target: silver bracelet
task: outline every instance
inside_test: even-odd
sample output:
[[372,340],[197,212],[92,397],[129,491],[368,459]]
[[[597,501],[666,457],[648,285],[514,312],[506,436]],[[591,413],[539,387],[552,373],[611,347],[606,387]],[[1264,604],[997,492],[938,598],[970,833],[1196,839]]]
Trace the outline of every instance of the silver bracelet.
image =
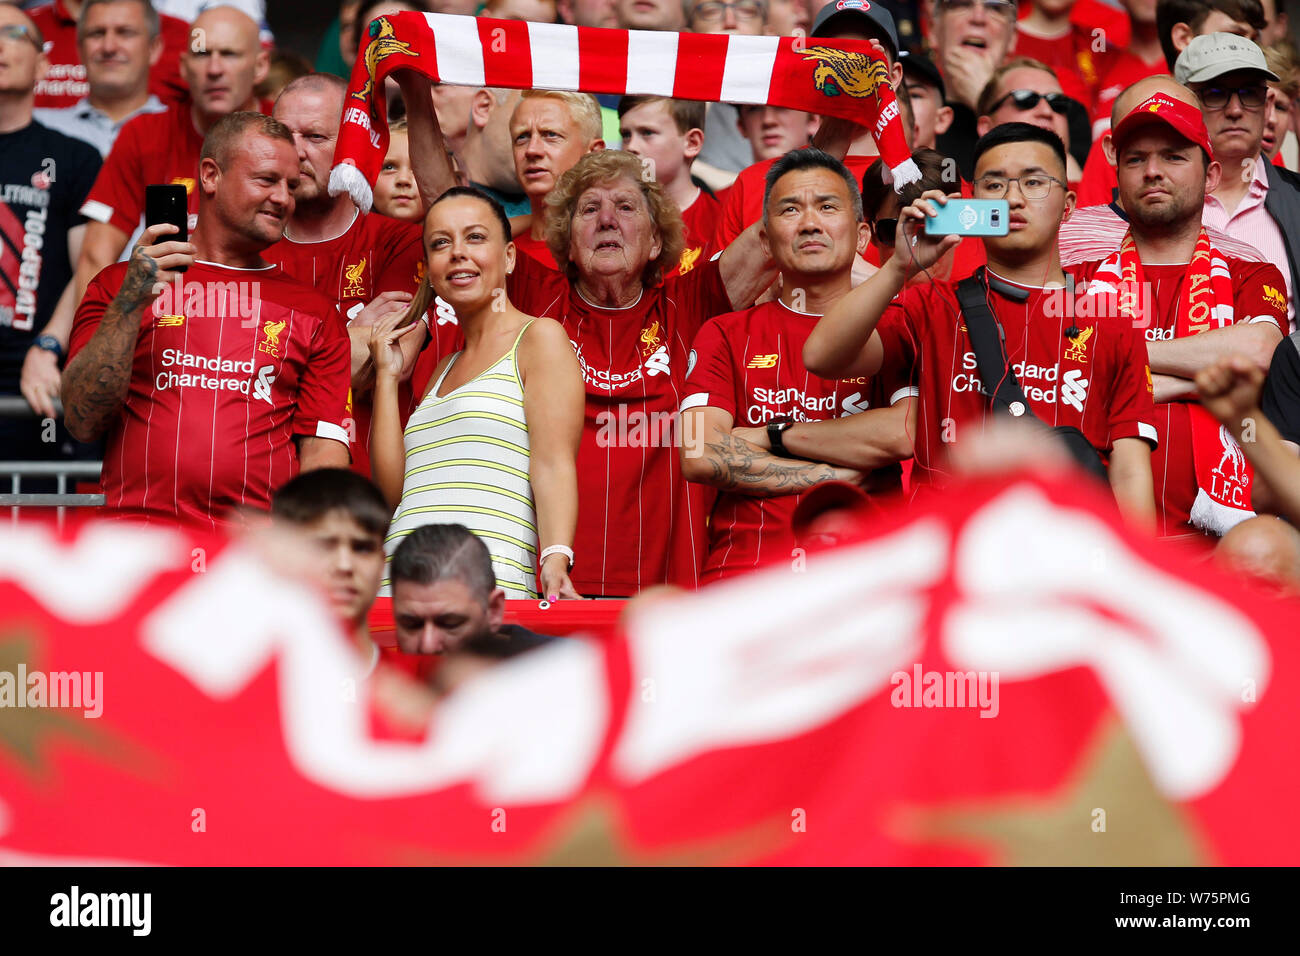
[[566,555],[570,569],[573,566],[575,557],[574,552],[571,548],[563,545],[551,545],[542,550],[538,560],[539,566],[550,554],[559,553]]

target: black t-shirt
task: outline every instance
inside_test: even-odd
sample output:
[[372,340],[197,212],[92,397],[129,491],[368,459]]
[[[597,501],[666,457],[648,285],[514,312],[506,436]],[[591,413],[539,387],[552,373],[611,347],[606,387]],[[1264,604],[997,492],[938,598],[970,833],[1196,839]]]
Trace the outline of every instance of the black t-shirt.
[[19,131],[0,134],[0,394],[17,394],[23,359],[35,336],[44,328],[75,269],[68,252],[67,232],[86,221],[79,213],[103,162],[95,147],[34,122]]
[[1284,439],[1300,444],[1300,330],[1283,339],[1276,347],[1261,395],[1261,410],[1278,430]]

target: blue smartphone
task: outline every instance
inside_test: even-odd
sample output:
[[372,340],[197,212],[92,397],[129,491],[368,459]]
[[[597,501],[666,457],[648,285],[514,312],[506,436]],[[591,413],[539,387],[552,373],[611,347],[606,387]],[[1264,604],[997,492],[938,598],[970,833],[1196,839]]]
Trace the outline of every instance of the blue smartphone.
[[1006,200],[963,199],[949,199],[945,205],[937,207],[938,215],[925,218],[925,231],[927,235],[1004,236],[1009,232],[1009,206]]

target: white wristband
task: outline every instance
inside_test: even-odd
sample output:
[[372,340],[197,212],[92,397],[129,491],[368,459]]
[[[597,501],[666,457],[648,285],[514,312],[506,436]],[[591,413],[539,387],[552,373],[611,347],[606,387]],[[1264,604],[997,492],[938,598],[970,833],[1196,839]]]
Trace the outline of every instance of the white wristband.
[[562,545],[552,545],[543,549],[539,557],[539,564],[543,562],[550,554],[560,553],[565,555],[568,561],[569,567],[572,568],[574,561],[574,551],[569,547]]

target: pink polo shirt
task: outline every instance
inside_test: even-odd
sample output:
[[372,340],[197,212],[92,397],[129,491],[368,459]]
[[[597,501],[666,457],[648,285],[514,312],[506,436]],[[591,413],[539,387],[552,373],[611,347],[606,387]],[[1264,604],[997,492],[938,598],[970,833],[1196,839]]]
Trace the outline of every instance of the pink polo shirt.
[[[1205,226],[1213,226],[1257,248],[1263,255],[1264,259],[1278,267],[1287,286],[1289,330],[1295,331],[1295,295],[1286,247],[1278,225],[1264,207],[1268,184],[1265,161],[1257,157],[1254,173],[1247,192],[1231,215],[1215,196],[1206,195],[1202,219]],[[1224,175],[1230,174],[1225,167]]]

